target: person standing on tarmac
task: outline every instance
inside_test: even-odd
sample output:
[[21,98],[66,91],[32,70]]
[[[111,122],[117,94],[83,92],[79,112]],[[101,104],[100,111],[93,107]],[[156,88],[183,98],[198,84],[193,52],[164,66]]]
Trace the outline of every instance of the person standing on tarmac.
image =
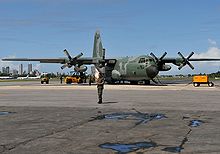
[[60,78],[60,82],[62,85],[62,80],[63,78],[61,74]]
[[96,82],[97,84],[98,96],[98,100],[99,98],[98,104],[102,104],[102,97],[104,86],[104,78],[103,74],[99,72],[99,74]]

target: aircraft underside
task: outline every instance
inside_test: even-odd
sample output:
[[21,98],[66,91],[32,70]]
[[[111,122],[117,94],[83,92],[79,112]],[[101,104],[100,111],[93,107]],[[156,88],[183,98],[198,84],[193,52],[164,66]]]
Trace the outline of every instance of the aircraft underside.
[[123,79],[125,78],[117,79],[111,79],[113,78],[110,79],[106,78],[106,82],[109,84],[122,83],[139,84],[138,83],[149,85],[150,83],[150,79],[135,79],[137,80],[131,79]]
[[148,74],[141,72],[144,74],[136,74],[135,70],[130,73],[123,74],[117,70],[113,70],[111,71],[106,71],[106,82],[110,84],[119,83],[128,83],[128,82],[132,84],[137,84],[141,82],[141,83],[146,84],[150,84],[151,77],[150,79],[147,75]]

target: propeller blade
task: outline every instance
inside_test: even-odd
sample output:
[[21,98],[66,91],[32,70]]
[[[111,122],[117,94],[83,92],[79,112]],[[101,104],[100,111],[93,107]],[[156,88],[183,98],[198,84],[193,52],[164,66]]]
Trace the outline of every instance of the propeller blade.
[[183,60],[187,60],[186,59],[179,51],[178,53]]
[[183,68],[185,65],[186,64],[181,64],[178,68],[179,70]]
[[67,56],[70,61],[72,58],[66,49],[65,48],[63,52],[67,55]]
[[192,70],[194,69],[193,65],[188,61],[187,62],[187,63]]
[[160,58],[161,61],[167,54],[167,52],[164,52],[164,53]]
[[61,66],[61,69],[63,69],[67,67],[67,64],[63,64],[65,65]]
[[75,60],[79,58],[84,54],[82,53],[79,54],[73,58]]
[[195,52],[191,52],[190,55],[186,58],[188,61],[190,57],[191,59],[191,57],[194,53]]
[[159,60],[151,51],[150,55],[158,62]]

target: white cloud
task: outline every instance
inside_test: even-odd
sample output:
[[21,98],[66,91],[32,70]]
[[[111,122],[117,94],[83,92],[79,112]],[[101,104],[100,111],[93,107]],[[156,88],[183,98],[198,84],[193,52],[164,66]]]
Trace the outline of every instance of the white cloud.
[[216,41],[212,40],[213,39],[208,39],[208,43],[209,42],[211,46],[216,46],[217,45]]
[[[215,40],[209,39],[208,38],[209,44],[210,42],[211,47],[209,47],[207,51],[202,52],[198,53],[196,53],[191,57],[194,58],[207,58],[220,59],[220,48],[218,47],[217,46],[217,42]],[[201,67],[203,66],[204,67],[208,70],[209,70],[209,66],[220,66],[220,61],[215,61],[209,62],[211,61],[207,61],[205,62],[196,62],[196,66],[197,65]]]
[[207,51],[199,53],[195,53],[193,56],[193,58],[220,58],[220,49],[217,47],[210,47]]
[[[193,58],[207,58],[220,59],[220,48],[216,47],[209,47],[207,51],[199,53],[195,53],[192,57]],[[201,69],[203,68],[205,70],[209,71],[214,69],[215,67],[216,71],[218,69],[220,65],[220,61],[207,61],[203,62],[195,62],[193,63],[197,66],[194,67],[201,67]],[[213,44],[216,44],[215,40],[214,42],[213,40]]]

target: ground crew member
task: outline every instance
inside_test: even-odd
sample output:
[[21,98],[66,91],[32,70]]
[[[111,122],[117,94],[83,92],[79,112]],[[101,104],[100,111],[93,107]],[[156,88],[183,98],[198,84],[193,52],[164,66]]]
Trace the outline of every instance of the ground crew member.
[[63,78],[61,74],[60,78],[60,82],[62,85],[62,80]]
[[89,84],[91,87],[92,79],[91,75],[89,75],[89,76]]
[[99,73],[98,77],[96,82],[97,82],[98,97],[99,101],[98,100],[98,104],[101,104],[102,102],[102,97],[104,86],[104,77],[102,73]]

